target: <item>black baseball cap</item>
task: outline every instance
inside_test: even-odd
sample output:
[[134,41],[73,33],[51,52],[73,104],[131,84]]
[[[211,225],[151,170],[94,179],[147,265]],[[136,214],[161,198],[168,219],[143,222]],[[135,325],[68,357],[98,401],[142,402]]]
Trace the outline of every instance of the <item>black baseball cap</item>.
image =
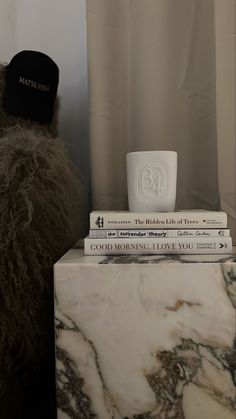
[[22,51],[15,55],[6,67],[5,84],[5,89],[3,97],[3,107],[6,112],[12,115],[19,116],[43,123],[50,123],[52,119],[54,103],[56,97],[59,80],[59,70],[57,65],[50,57],[45,54],[40,52],[39,51]]

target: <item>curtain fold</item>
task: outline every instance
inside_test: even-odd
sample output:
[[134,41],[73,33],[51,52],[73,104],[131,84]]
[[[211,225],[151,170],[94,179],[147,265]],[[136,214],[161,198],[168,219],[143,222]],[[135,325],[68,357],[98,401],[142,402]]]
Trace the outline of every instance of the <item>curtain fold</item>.
[[230,0],[226,1],[220,0],[215,0],[215,22],[216,44],[216,76],[217,120],[218,161],[219,169],[219,188],[221,208],[228,213],[228,222],[235,245],[236,243],[236,0]]
[[218,155],[218,148],[222,146],[217,137],[219,108],[216,97],[216,82],[217,78],[216,43],[217,36],[215,20],[215,0],[209,0],[141,0],[87,0],[88,56],[89,80],[90,133],[92,208],[97,209],[127,209],[126,168],[126,153],[131,151],[154,150],[175,150],[178,154],[177,208],[195,208],[220,209],[219,187],[222,186],[219,178],[222,174],[222,161]]

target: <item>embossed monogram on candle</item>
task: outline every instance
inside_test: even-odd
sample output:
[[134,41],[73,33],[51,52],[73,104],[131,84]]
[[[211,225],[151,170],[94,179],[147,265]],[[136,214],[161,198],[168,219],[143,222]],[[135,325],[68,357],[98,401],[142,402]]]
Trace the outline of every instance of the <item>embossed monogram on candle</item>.
[[146,163],[140,168],[138,168],[138,178],[137,191],[140,198],[147,199],[154,199],[158,197],[162,197],[166,195],[168,191],[168,167],[160,162],[156,161],[154,162],[150,162]]
[[151,151],[143,151],[131,152],[127,154],[127,179],[129,210],[133,212],[163,212],[174,211],[175,207],[177,172],[177,154],[175,151],[161,150],[155,150]]

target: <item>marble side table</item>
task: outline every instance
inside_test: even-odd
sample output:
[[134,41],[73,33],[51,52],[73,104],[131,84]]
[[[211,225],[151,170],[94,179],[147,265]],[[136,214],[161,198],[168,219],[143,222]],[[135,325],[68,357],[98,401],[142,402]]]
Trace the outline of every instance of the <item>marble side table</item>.
[[58,419],[202,419],[235,419],[236,414],[236,255],[188,256],[129,256],[103,257],[83,256],[83,250],[72,248],[55,266],[55,306],[56,328],[57,384]]

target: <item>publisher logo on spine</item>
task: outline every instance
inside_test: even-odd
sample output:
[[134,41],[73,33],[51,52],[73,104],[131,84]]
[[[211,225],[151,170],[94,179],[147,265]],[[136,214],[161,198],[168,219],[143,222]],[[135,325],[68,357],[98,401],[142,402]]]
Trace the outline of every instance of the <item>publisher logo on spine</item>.
[[98,227],[99,228],[103,228],[104,224],[104,218],[99,216],[99,218],[98,216],[95,223]]
[[166,195],[168,191],[168,169],[163,163],[157,162],[146,163],[143,167],[138,168],[138,178],[137,191],[140,198],[147,199],[155,199],[158,197],[162,197]]

